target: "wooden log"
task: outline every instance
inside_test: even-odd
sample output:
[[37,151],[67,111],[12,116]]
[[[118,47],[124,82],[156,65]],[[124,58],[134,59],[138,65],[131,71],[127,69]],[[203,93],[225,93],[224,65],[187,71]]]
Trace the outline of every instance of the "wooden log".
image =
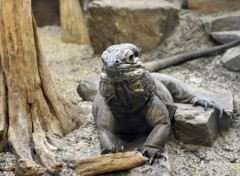
[[133,168],[142,165],[145,161],[149,160],[147,158],[143,156],[140,152],[135,151],[131,151],[131,152],[118,153],[112,154],[107,154],[90,158],[78,161],[78,162],[75,166],[77,170],[77,173],[82,176],[91,176],[104,173],[115,171],[123,170]]
[[61,19],[62,35],[62,39],[65,43],[66,42],[81,44],[86,44],[90,45],[91,44],[90,40],[87,26],[85,22],[84,16],[80,5],[79,0],[60,0],[60,9]]

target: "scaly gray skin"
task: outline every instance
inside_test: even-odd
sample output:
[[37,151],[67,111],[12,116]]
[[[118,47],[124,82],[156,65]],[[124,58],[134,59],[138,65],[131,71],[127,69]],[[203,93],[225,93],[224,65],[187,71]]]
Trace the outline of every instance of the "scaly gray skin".
[[98,95],[95,98],[93,105],[93,115],[97,126],[102,153],[114,152],[123,150],[122,144],[119,136],[140,136],[144,134],[149,134],[141,149],[143,153],[150,158],[150,164],[152,164],[156,157],[161,157],[170,132],[171,120],[176,109],[172,102],[191,103],[194,105],[200,105],[206,108],[209,107],[218,109],[221,114],[223,110],[212,101],[207,98],[193,92],[187,85],[176,79],[168,76],[156,73],[149,73],[139,59],[139,50],[134,44],[126,44],[114,45],[109,47],[102,55],[102,62],[103,62],[101,78]]

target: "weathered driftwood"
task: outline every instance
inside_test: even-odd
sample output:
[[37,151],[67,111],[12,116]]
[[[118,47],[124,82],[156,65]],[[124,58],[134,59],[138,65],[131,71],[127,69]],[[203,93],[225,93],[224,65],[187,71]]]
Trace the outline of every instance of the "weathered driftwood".
[[135,151],[131,151],[131,152],[118,153],[112,154],[106,154],[99,156],[94,157],[78,161],[73,164],[73,167],[76,167],[77,171],[78,174],[82,176],[91,176],[103,173],[128,169],[133,168],[142,164],[148,159],[139,152]]
[[[50,172],[55,173],[59,171],[60,165],[55,159],[55,152],[61,144],[61,137],[65,134],[80,126],[82,122],[79,117],[78,107],[66,101],[56,89],[49,71],[39,43],[35,21],[32,16],[31,5],[31,0],[20,0],[16,1],[0,0],[0,82],[0,149],[5,147],[7,140],[18,157],[15,175],[42,175],[46,172],[46,168]],[[43,166],[34,162],[32,155],[34,149],[40,157]]]
[[87,28],[82,10],[80,5],[79,0],[60,0],[60,6],[61,22],[62,32],[62,36],[61,36],[63,41],[68,43],[68,42],[72,43],[85,44],[91,44],[89,36],[88,28]]

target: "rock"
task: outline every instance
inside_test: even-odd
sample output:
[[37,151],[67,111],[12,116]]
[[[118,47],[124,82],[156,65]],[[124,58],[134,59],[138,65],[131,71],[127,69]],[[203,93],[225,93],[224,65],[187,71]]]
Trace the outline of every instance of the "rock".
[[224,43],[228,43],[237,39],[240,39],[240,30],[238,31],[230,31],[216,32],[212,32],[212,34],[211,34],[214,39],[218,42],[224,44]]
[[[202,93],[204,95],[208,97],[209,97],[221,107],[226,111],[231,113],[232,115],[233,111],[233,93],[231,91],[221,90],[217,90],[217,89],[213,92],[200,90]],[[231,118],[229,118],[229,115],[225,113],[223,113],[222,117],[219,119],[218,117],[218,131],[220,132],[228,130],[230,126]]]
[[[207,146],[211,146],[214,142],[216,138],[219,131],[223,131],[228,129],[230,125],[230,121],[231,119],[225,112],[219,120],[219,112],[213,109],[208,108],[205,112],[201,106],[194,107],[189,104],[181,104],[177,103],[178,108],[175,114],[174,119],[175,119],[174,128],[176,135],[177,139],[181,140],[183,143]],[[231,92],[227,91],[219,91],[216,93],[214,93],[197,89],[197,91],[213,100],[215,102],[222,107],[227,111],[233,112],[233,96]]]
[[[226,32],[230,32],[228,36],[230,37],[229,39],[226,39],[227,35],[226,34],[225,37],[225,41],[230,41],[230,39],[231,37],[232,39],[232,35],[239,35],[240,27],[240,12],[234,12],[236,13],[224,14],[226,15],[214,16],[216,17],[209,16],[202,18],[202,21],[204,26],[207,33],[213,37],[218,37],[219,35],[220,34],[216,35],[216,32]],[[221,41],[221,39],[216,38],[217,41]],[[215,33],[215,35],[213,35],[211,34]],[[236,32],[237,31],[239,32]]]
[[238,46],[227,50],[222,57],[222,61],[226,67],[230,70],[235,71],[240,71],[240,46]]
[[215,140],[217,136],[218,132],[217,127],[217,119],[213,109],[209,109],[206,111],[201,107],[192,107],[192,105],[188,104],[175,104],[179,107],[178,108],[175,114],[175,120],[174,127],[176,135],[176,138],[183,142],[183,143],[207,146],[211,146]]
[[133,43],[139,47],[143,51],[147,51],[151,50],[160,44],[165,38],[171,34],[179,22],[179,16],[178,14],[179,10],[175,4],[168,2],[164,0],[160,1],[156,0],[120,0],[122,1],[114,0],[102,0],[100,1],[94,1],[89,4],[89,17],[88,19],[90,36],[91,40],[95,53],[102,53],[105,49],[111,45],[120,43],[124,43],[128,42]]
[[100,80],[97,76],[96,78],[89,78],[85,80],[81,80],[77,88],[77,92],[84,102],[85,101],[93,101],[98,92],[99,88],[99,84]]
[[236,0],[187,0],[188,9],[195,10],[200,12],[211,13],[226,11],[230,11],[239,10],[240,8],[240,1]]

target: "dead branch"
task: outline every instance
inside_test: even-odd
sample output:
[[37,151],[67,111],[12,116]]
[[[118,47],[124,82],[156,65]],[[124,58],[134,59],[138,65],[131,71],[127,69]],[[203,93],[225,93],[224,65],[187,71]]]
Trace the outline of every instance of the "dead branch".
[[131,152],[118,153],[112,154],[107,154],[90,158],[78,161],[73,164],[74,165],[72,166],[77,168],[77,173],[82,176],[91,176],[99,174],[104,173],[115,171],[124,170],[136,167],[141,165],[148,159],[139,152],[135,151],[131,151]]

